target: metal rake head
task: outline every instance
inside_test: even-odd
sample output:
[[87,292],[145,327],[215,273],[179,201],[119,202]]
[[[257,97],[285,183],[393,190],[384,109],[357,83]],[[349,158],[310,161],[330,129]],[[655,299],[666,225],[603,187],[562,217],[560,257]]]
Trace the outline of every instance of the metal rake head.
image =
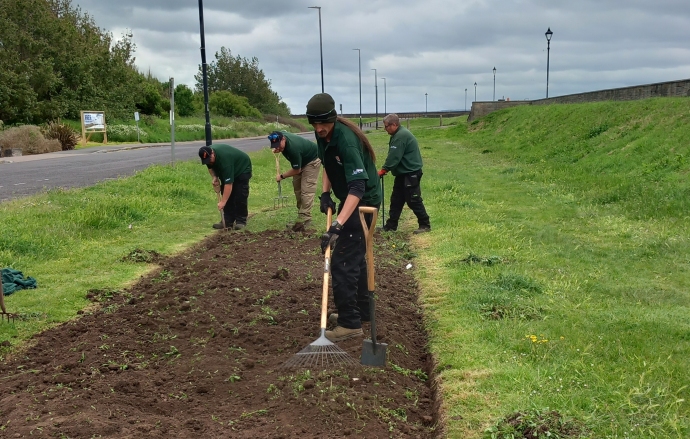
[[354,366],[359,365],[358,361],[345,351],[340,348],[322,335],[321,337],[294,355],[281,366],[280,369],[329,368],[335,368],[343,366]]

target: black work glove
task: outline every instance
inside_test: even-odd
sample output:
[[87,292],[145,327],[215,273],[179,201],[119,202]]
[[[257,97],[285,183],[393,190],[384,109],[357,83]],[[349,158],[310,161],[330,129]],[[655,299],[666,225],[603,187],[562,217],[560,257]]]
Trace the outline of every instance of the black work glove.
[[327,214],[328,210],[329,206],[334,214],[336,210],[336,206],[333,200],[331,199],[330,192],[323,192],[320,197],[320,211],[325,214]]
[[326,233],[321,236],[321,246],[322,254],[325,254],[326,249],[330,246],[332,246],[335,241],[338,237],[343,227],[343,225],[339,223],[335,220],[330,227]]

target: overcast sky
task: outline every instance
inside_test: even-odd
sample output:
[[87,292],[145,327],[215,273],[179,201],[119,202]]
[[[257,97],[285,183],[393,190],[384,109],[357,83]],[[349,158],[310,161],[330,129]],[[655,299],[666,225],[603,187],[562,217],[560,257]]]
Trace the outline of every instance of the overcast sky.
[[[303,114],[309,97],[321,91],[319,40],[319,12],[307,6],[321,6],[325,92],[330,93],[346,113],[359,113],[358,52],[351,49],[361,49],[362,112],[375,112],[375,67],[378,80],[378,103],[379,113],[469,109],[474,99],[480,101],[494,98],[494,66],[495,73],[495,98],[534,99],[546,97],[547,45],[545,34],[548,27],[554,33],[550,43],[548,92],[550,97],[581,92],[690,78],[690,0],[579,0],[575,1],[541,0],[337,0],[203,0],[207,62],[211,63],[222,45],[241,57],[257,57],[261,69],[294,114]],[[98,26],[112,32],[116,39],[129,30],[134,34],[136,65],[164,81],[174,76],[176,84],[183,83],[193,88],[201,60],[198,0],[72,0],[95,19]]]

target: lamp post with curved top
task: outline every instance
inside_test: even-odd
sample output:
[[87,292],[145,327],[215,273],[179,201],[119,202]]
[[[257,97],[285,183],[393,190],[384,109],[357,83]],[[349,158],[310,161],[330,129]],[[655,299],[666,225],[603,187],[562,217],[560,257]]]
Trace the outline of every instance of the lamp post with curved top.
[[360,49],[351,49],[358,51],[358,55],[359,77],[359,128],[362,129],[362,99],[361,78],[361,53]]
[[319,22],[319,26],[320,46],[320,50],[321,72],[321,82],[322,94],[324,91],[324,85],[323,62],[322,40],[321,19],[321,7],[319,6],[311,6],[307,8],[309,8],[318,10]]
[[493,71],[494,80],[493,87],[493,101],[495,101],[495,83],[496,73],[496,69],[494,66]]
[[549,67],[550,45],[550,41],[553,33],[550,29],[550,26],[545,33],[545,34],[547,41],[547,71],[546,92],[546,98],[548,98],[548,93],[549,73]]
[[474,85],[475,91],[475,95],[474,102],[476,102],[477,98],[477,84],[475,81]]
[[370,69],[375,72],[375,84],[376,108],[375,106],[376,118],[375,129],[378,129],[378,90],[377,73],[377,69],[375,68]]

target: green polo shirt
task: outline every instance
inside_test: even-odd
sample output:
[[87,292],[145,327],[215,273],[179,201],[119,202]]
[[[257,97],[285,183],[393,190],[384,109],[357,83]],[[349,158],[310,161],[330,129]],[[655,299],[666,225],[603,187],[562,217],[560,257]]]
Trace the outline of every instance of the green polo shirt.
[[348,197],[348,183],[357,180],[365,180],[365,192],[361,201],[369,205],[378,205],[381,201],[379,180],[374,162],[365,150],[360,140],[354,132],[346,126],[336,121],[330,142],[317,136],[318,155],[329,178],[334,195],[342,202]]
[[234,182],[236,178],[243,174],[247,174],[251,177],[252,169],[252,165],[249,156],[244,152],[228,144],[214,144],[211,147],[215,154],[215,163],[209,167],[219,179],[222,184],[230,184]]
[[286,140],[285,147],[281,154],[290,162],[292,169],[298,170],[300,169],[314,160],[318,157],[317,146],[315,143],[297,135],[283,131],[282,133]]
[[382,168],[392,173],[392,175],[396,176],[418,171],[422,169],[423,164],[421,155],[417,140],[411,132],[402,126],[401,125],[391,137],[389,141],[389,148],[387,158]]

